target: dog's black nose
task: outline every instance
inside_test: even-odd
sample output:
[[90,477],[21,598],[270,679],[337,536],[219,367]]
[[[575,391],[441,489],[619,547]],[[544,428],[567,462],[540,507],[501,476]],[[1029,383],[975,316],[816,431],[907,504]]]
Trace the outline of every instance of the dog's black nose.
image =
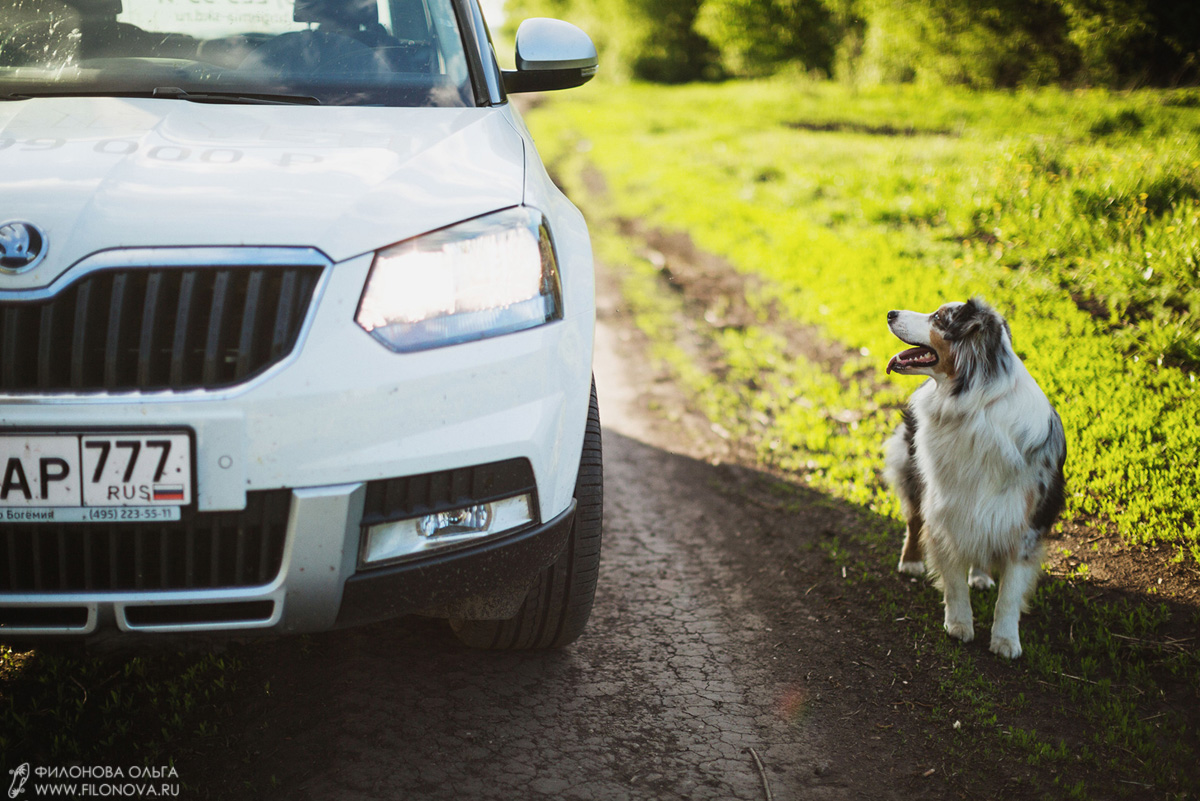
[[889,323],[894,321],[899,315],[899,311],[895,310],[892,310],[888,312],[887,318]]

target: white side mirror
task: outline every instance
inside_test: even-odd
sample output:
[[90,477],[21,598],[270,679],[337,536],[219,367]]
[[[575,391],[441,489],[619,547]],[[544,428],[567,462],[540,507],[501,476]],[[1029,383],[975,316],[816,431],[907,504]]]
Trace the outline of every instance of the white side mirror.
[[505,90],[509,93],[556,90],[583,85],[595,75],[598,65],[598,54],[589,36],[576,26],[560,20],[545,18],[531,18],[521,22],[516,35],[516,71],[504,71]]

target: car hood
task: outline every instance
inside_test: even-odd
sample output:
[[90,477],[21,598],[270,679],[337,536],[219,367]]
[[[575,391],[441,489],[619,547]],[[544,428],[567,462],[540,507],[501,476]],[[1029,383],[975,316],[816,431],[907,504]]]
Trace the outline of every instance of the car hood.
[[219,105],[155,99],[51,98],[0,103],[0,224],[20,220],[44,231],[47,251],[43,262],[27,274],[4,277],[4,289],[46,286],[76,261],[97,251],[120,247],[269,245],[314,247],[337,262],[415,235],[523,201],[523,141],[502,110]]

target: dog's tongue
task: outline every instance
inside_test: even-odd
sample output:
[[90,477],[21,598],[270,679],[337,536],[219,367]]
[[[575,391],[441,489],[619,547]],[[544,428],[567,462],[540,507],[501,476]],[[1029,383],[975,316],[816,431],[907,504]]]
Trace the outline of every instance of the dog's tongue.
[[898,368],[918,365],[925,365],[937,362],[937,353],[931,349],[923,346],[917,346],[905,350],[892,357],[887,366],[887,374]]

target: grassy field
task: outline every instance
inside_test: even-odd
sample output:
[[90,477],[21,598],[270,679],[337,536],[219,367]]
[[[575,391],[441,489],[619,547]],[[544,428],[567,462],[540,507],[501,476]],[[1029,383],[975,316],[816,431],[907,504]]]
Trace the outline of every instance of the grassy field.
[[[794,320],[818,326],[824,336],[862,354],[844,370],[850,379],[867,367],[883,388],[840,387],[804,412],[785,402],[797,393],[793,377],[778,373],[779,391],[739,399],[729,410],[736,425],[746,404],[777,406],[762,440],[780,467],[803,466],[810,481],[886,510],[891,501],[878,493],[879,437],[896,422],[896,397],[914,389],[913,379],[883,377],[887,357],[900,348],[883,323],[888,308],[931,310],[945,300],[981,294],[1011,319],[1018,351],[1062,414],[1070,442],[1068,518],[1112,527],[1130,544],[1169,544],[1177,560],[1200,558],[1200,385],[1200,92],[1114,94],[1052,90],[985,94],[908,88],[853,91],[831,84],[777,81],[674,88],[597,85],[554,97],[550,112],[529,117],[540,146],[569,188],[581,189],[584,162],[604,176],[608,207],[595,213],[686,231],[699,246],[766,280],[761,299]],[[861,419],[853,431],[828,411],[831,402]],[[748,358],[769,358],[770,343],[757,342]],[[864,478],[849,489],[846,470]]]
[[[588,214],[598,258],[615,273],[625,303],[656,357],[723,437],[740,444],[758,465],[895,522],[833,535],[819,545],[876,606],[880,621],[906,620],[915,658],[943,677],[916,718],[934,723],[952,712],[975,734],[969,738],[932,737],[927,747],[961,766],[1000,761],[1024,766],[1020,797],[1190,798],[1197,785],[1196,687],[1200,685],[1197,606],[1168,597],[1152,581],[1116,592],[1092,580],[1088,565],[1116,540],[1127,550],[1158,544],[1155,554],[1197,572],[1200,432],[1196,375],[1200,370],[1200,94],[1190,93],[1116,95],[1052,91],[983,95],[896,87],[855,93],[835,85],[774,81],[674,88],[599,85],[555,96],[526,117],[557,179]],[[1022,635],[1025,653],[1016,666],[978,657],[940,634],[942,613],[932,586],[918,605],[893,571],[902,527],[897,503],[881,484],[882,447],[917,379],[885,376],[886,359],[903,346],[885,328],[887,309],[923,309],[981,294],[1011,319],[1017,349],[1062,414],[1069,438],[1069,503],[1063,525],[1085,533],[1077,553],[1052,540],[1056,570],[1042,585]],[[662,231],[681,232],[744,277],[740,312],[711,290],[696,297],[674,254],[661,252]],[[976,597],[976,620],[988,621],[995,593]],[[813,332],[824,347],[796,346],[796,331]]]

